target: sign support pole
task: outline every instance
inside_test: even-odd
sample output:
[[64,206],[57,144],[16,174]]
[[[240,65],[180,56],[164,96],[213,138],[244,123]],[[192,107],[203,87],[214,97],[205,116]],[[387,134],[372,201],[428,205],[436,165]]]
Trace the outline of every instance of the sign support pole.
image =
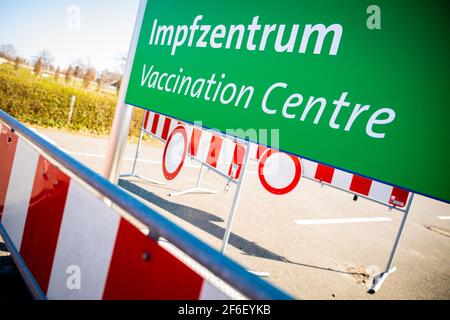
[[414,197],[414,193],[411,193],[411,196],[409,200],[406,208],[403,214],[403,217],[393,246],[387,263],[385,271],[374,278],[372,287],[369,289],[368,293],[373,294],[377,292],[380,288],[389,275],[396,271],[396,267],[392,267],[393,261],[404,229]]
[[104,177],[114,184],[116,184],[118,180],[120,168],[123,160],[133,113],[133,107],[129,106],[125,104],[125,98],[135,54],[140,31],[143,21],[147,0],[141,0],[138,11],[135,24],[128,56],[125,71],[123,76],[114,118],[108,145],[104,170]]
[[147,182],[158,185],[164,185],[167,183],[156,180],[144,177],[138,174],[136,174],[136,168],[139,157],[141,146],[143,140],[144,132],[143,125],[145,120],[145,116],[143,119],[142,126],[140,130],[140,134],[139,139],[137,146],[134,160],[132,170],[130,174],[125,174],[118,176],[121,178],[136,178],[144,181]]

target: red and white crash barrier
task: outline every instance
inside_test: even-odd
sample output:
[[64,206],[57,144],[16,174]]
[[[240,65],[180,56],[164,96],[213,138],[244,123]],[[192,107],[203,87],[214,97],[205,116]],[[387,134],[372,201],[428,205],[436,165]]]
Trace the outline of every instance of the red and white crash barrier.
[[151,239],[104,202],[96,193],[38,152],[26,141],[15,134],[8,127],[0,125],[0,223],[42,290],[49,299],[221,299],[229,297],[187,264],[159,244],[157,240]]

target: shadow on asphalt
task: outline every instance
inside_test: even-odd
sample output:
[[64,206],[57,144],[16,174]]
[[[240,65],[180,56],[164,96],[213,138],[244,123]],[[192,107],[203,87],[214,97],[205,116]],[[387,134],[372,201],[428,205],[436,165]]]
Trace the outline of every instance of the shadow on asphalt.
[[6,246],[2,241],[0,237],[0,302],[11,301],[24,301],[33,300],[19,272],[16,267],[12,258],[8,255],[2,255],[8,252]]
[[3,242],[0,242],[0,252],[8,252],[8,250],[6,246]]
[[[212,222],[224,222],[221,218],[208,212],[198,209],[169,201],[151,192],[144,189],[131,181],[121,179],[118,184],[119,186],[145,200],[176,216],[221,240],[224,235],[225,229]],[[349,272],[323,267],[306,264],[292,261],[269,250],[234,233],[230,234],[229,244],[242,251],[247,255],[296,265],[311,268],[338,273],[353,275],[363,275],[365,274],[354,272]]]

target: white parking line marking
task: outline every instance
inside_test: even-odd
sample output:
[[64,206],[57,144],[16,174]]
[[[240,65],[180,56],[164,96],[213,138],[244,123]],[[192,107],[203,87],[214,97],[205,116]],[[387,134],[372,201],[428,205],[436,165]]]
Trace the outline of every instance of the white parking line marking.
[[[85,157],[92,158],[104,159],[107,156],[100,154],[85,153],[77,152],[73,152],[65,150],[63,150],[67,153],[73,156]],[[152,160],[148,160],[138,159],[138,162],[150,164],[160,165],[163,163],[160,161]],[[134,161],[134,158],[126,157],[123,159],[126,161]],[[201,167],[192,165],[191,166],[192,167],[199,168]],[[191,165],[187,165],[188,166],[190,166]]]
[[32,131],[41,137],[46,140],[50,143],[56,146],[57,146],[56,142],[54,141],[44,134],[39,132],[36,129],[32,128],[28,128]]
[[72,152],[67,150],[63,148],[62,149],[63,151],[73,156],[91,157],[94,158],[105,158],[105,156],[104,155],[96,154],[86,153]]
[[372,218],[348,218],[332,219],[328,219],[306,220],[295,220],[295,224],[296,223],[300,225],[313,225],[334,224],[340,224],[357,223],[378,222],[385,222],[392,221],[392,219],[387,217],[376,217]]
[[[99,154],[86,153],[78,152],[74,152],[63,149],[62,148],[63,151],[72,156],[103,159],[105,158],[105,155]],[[139,164],[140,163],[144,163],[151,164],[160,165],[163,163],[160,161],[152,160],[148,160],[138,159]],[[185,167],[192,168],[200,168],[200,166],[199,165],[195,165],[185,164]],[[247,174],[253,175],[257,175],[257,172],[248,170],[250,171],[247,171]],[[134,161],[134,158],[126,157],[123,159],[126,161]]]
[[450,216],[438,216],[438,219],[445,220],[450,220]]

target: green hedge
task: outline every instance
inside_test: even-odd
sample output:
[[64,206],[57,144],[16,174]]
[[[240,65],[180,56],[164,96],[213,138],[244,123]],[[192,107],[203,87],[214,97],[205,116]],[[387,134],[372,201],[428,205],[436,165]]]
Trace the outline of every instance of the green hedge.
[[[63,128],[76,131],[85,131],[96,134],[108,134],[111,128],[117,97],[109,94],[101,94],[64,85],[62,79],[58,82],[53,78],[46,78],[38,79],[27,69],[15,70],[12,65],[0,65],[0,108],[12,116],[25,123],[44,127]],[[136,109],[134,113],[131,134],[137,137],[143,114],[142,110]],[[71,95],[77,96],[71,123],[68,125],[68,118]]]

